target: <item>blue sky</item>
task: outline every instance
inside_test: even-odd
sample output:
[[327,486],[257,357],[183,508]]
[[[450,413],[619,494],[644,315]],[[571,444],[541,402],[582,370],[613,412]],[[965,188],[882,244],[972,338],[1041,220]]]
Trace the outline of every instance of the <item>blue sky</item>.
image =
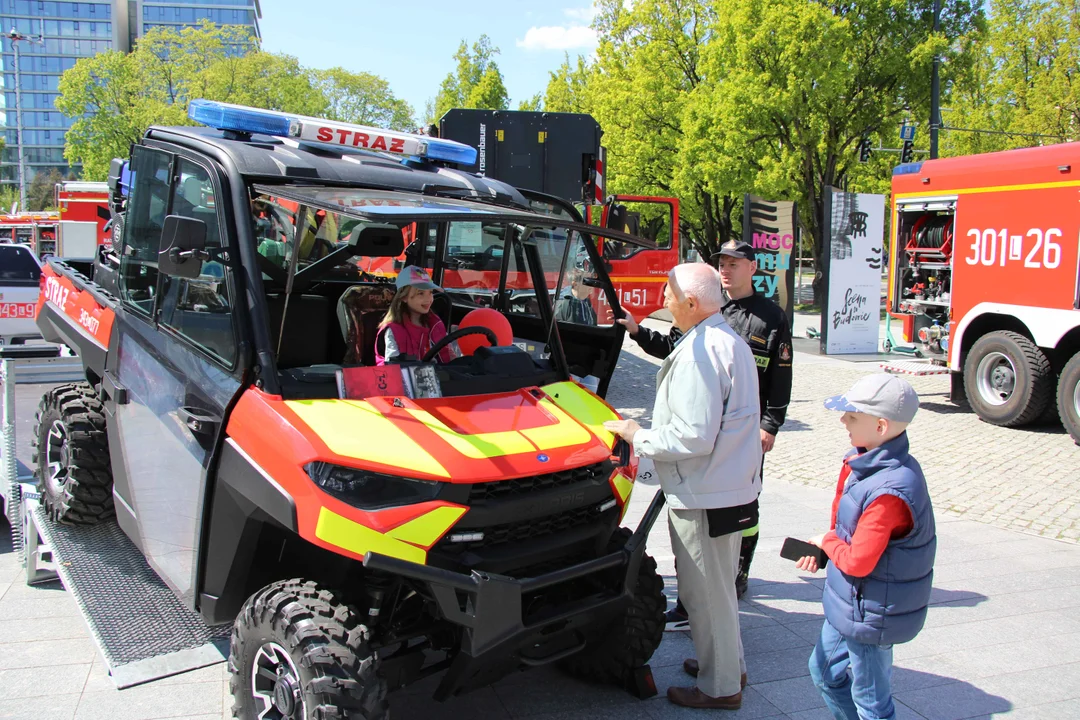
[[395,94],[409,102],[419,116],[427,100],[435,97],[442,80],[452,67],[452,56],[462,39],[472,43],[485,33],[501,51],[496,60],[502,73],[511,99],[511,108],[545,88],[551,71],[561,65],[565,53],[590,55],[595,47],[595,37],[589,26],[593,12],[591,0],[554,0],[545,3],[503,0],[481,11],[482,3],[422,0],[383,2],[364,0],[260,0],[263,13],[261,24],[264,50],[295,55],[304,66],[316,68],[343,67],[349,70],[373,73],[387,80]]

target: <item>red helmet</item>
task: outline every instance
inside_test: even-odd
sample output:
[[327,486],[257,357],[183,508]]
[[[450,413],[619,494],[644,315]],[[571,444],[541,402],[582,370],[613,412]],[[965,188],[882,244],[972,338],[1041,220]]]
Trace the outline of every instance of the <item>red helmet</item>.
[[[488,308],[481,308],[469,312],[458,325],[458,329],[470,327],[486,327],[495,333],[499,346],[505,346],[513,344],[513,333],[509,321],[498,311]],[[485,335],[477,334],[471,334],[460,338],[457,342],[462,354],[468,356],[472,355],[478,347],[491,345]]]

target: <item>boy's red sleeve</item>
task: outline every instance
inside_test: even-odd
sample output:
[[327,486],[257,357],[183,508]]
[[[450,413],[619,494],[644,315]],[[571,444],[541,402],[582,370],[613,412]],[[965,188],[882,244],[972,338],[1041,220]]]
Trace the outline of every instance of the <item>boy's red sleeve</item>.
[[879,561],[891,538],[901,537],[911,531],[914,525],[911,512],[904,500],[892,495],[884,495],[870,504],[860,517],[850,543],[843,542],[832,529],[824,535],[822,546],[832,563],[844,573],[856,577],[864,577],[870,574]]

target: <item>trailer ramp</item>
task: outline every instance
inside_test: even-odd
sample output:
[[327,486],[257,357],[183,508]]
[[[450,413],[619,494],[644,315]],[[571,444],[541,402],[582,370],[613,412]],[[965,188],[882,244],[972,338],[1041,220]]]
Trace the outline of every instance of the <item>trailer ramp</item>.
[[24,532],[28,583],[44,582],[58,576],[74,598],[117,687],[121,689],[222,662],[227,658],[231,625],[207,626],[198,614],[183,605],[171,590],[148,565],[143,555],[114,521],[88,527],[63,525],[50,520],[43,507],[37,507],[36,492],[24,485],[23,499],[26,512]]

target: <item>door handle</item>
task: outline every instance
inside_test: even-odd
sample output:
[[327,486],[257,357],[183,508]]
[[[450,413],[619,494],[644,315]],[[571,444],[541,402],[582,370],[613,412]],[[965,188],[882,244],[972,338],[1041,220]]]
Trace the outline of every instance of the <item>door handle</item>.
[[198,436],[212,437],[216,433],[221,421],[219,417],[213,415],[204,410],[189,406],[179,407],[178,415],[181,420],[192,433]]

